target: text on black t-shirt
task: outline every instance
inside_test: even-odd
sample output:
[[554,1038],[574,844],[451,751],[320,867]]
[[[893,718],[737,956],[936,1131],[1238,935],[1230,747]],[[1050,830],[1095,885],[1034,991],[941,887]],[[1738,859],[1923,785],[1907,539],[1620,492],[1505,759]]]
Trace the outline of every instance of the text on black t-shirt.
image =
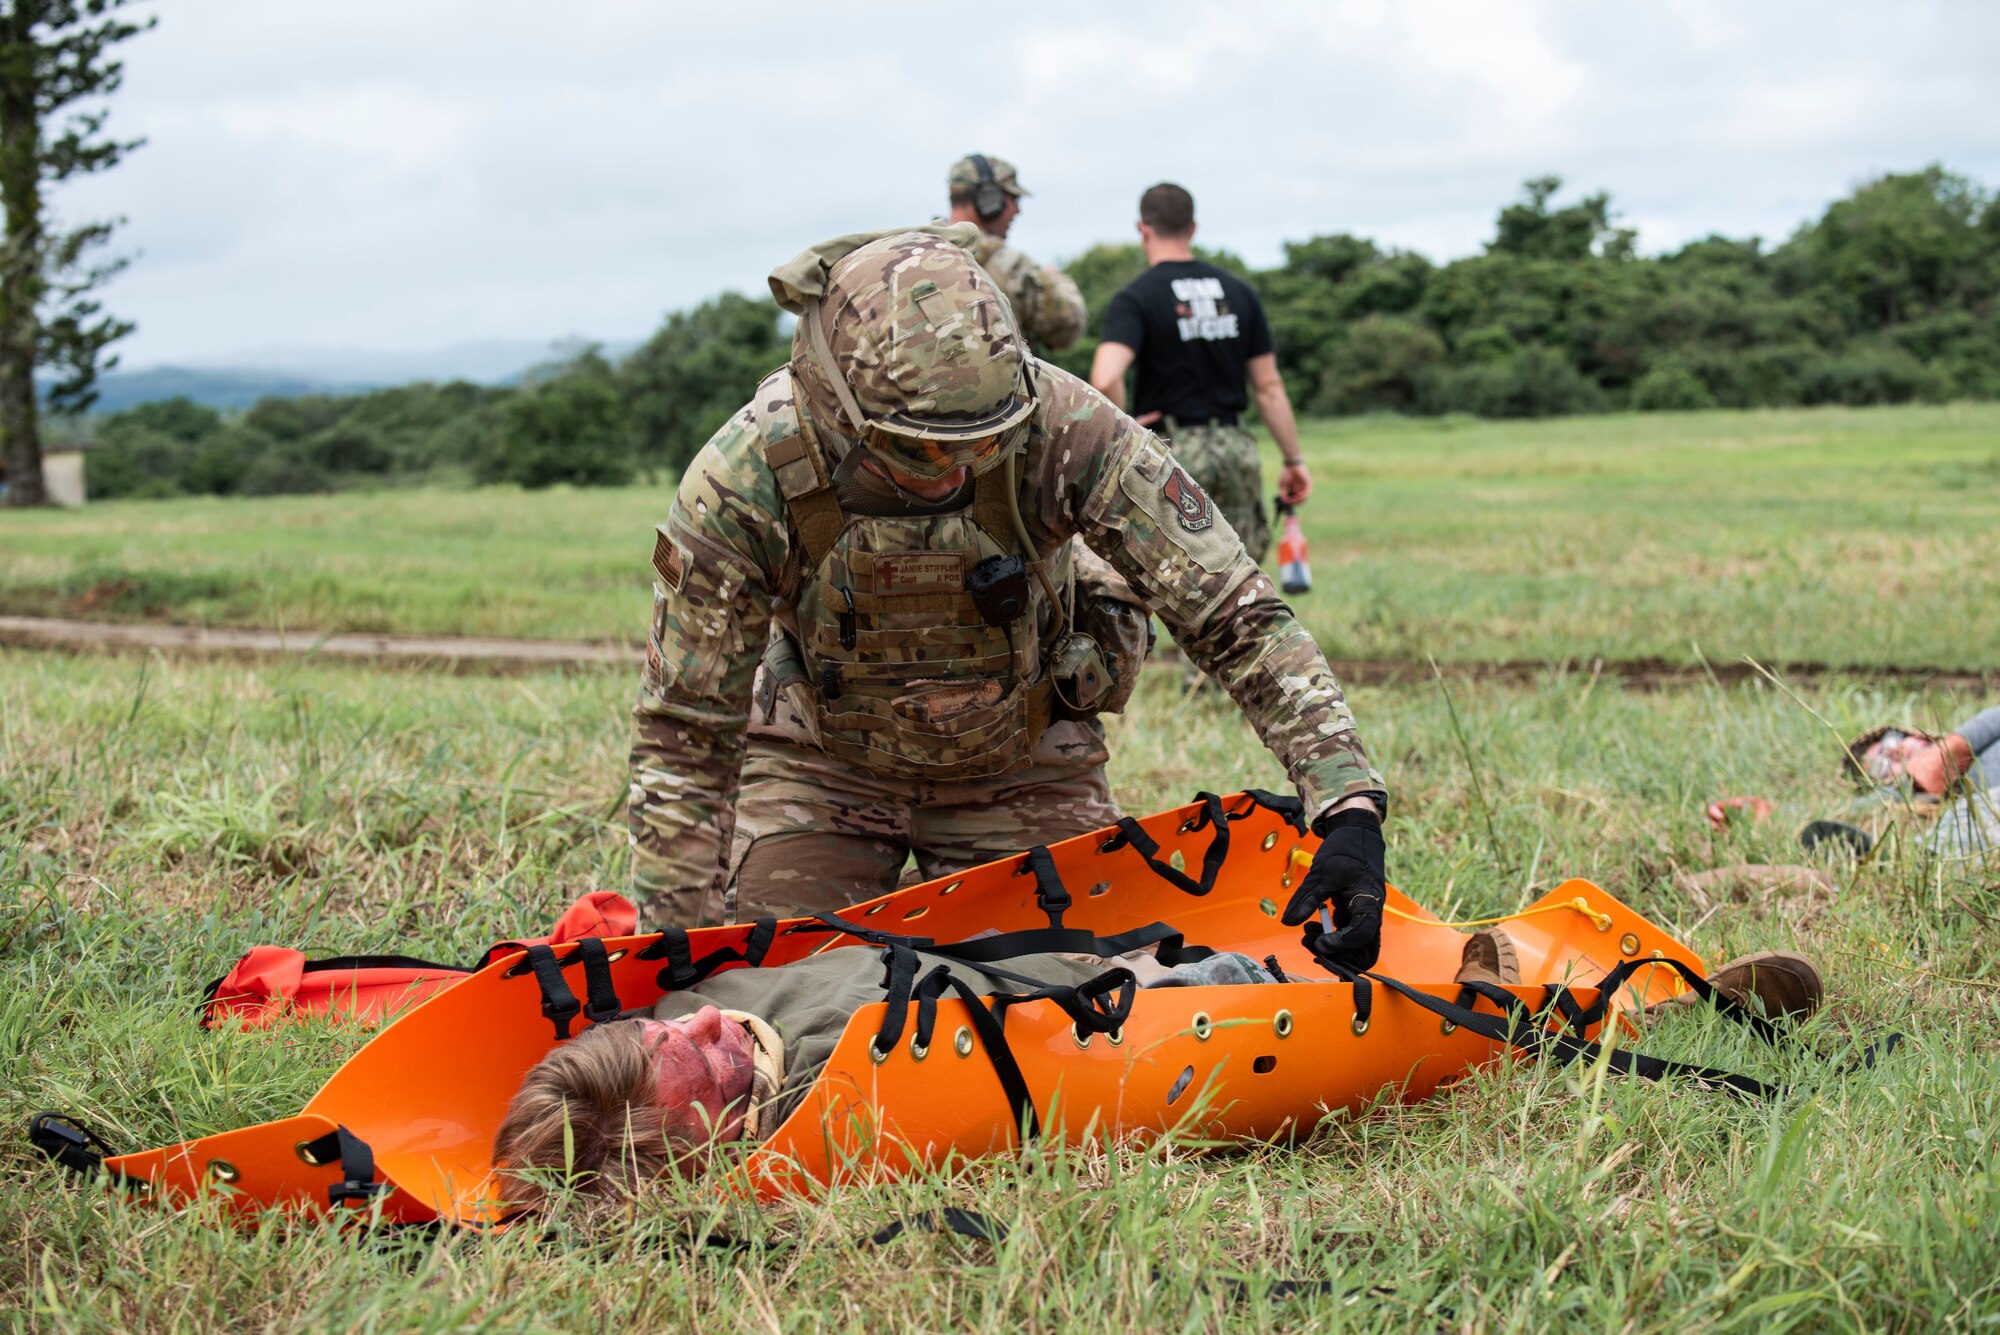
[[1274,351],[1268,323],[1253,290],[1241,278],[1200,260],[1158,263],[1115,295],[1106,310],[1101,338],[1132,348],[1136,356],[1131,412],[1137,417],[1157,411],[1181,421],[1234,420],[1247,406],[1247,359]]

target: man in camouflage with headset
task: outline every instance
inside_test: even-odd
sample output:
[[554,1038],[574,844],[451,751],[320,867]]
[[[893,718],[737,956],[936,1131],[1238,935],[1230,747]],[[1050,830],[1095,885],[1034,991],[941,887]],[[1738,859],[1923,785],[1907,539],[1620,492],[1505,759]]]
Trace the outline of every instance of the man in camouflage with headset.
[[1199,665],[1224,685],[1289,772],[1324,843],[1285,918],[1301,922],[1323,901],[1336,913],[1322,948],[1363,968],[1373,961],[1383,892],[1383,789],[1328,664],[1207,497],[1157,440],[1078,379],[1031,356],[999,291],[972,258],[973,229],[949,225],[838,239],[806,251],[771,276],[778,302],[800,316],[789,364],[771,375],[691,463],[654,547],[656,605],[639,699],[629,809],[637,891],[651,922],[680,925],[827,909],[892,890],[910,854],[930,877],[1099,828],[1113,821],[1098,712],[1120,707],[1136,673],[1128,629],[1071,602],[1071,537],[1079,537],[1121,573]]
[[1039,265],[1019,250],[1006,244],[1006,237],[1028,191],[1020,185],[1015,167],[1004,159],[973,153],[955,163],[947,175],[951,222],[970,222],[980,230],[971,252],[1007,298],[1030,343],[1055,352],[1071,347],[1083,333],[1086,321],[1086,306],[1074,280],[1056,267]]

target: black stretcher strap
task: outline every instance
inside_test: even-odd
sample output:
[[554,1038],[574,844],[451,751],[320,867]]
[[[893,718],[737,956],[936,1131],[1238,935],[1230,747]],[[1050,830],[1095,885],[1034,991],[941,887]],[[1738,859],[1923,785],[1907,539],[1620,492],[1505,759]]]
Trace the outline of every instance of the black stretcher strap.
[[1104,846],[1109,851],[1122,843],[1130,845],[1157,875],[1185,893],[1198,897],[1205,896],[1212,891],[1228,854],[1230,838],[1229,821],[1218,795],[1205,792],[1197,795],[1203,805],[1190,824],[1190,831],[1212,824],[1215,832],[1203,858],[1201,879],[1197,881],[1157,856],[1160,846],[1133,817],[1123,817],[1116,823],[1120,833]]
[[375,1166],[371,1147],[343,1125],[337,1125],[333,1131],[300,1147],[302,1154],[314,1163],[322,1164],[338,1161],[342,1178],[327,1187],[328,1204],[336,1206],[348,1203],[360,1204],[391,1190],[390,1183],[375,1181]]
[[1303,801],[1295,796],[1281,796],[1265,790],[1252,788],[1244,791],[1251,801],[1251,807],[1239,813],[1231,813],[1230,820],[1244,819],[1259,807],[1273,811],[1288,822],[1301,837],[1308,833],[1308,826],[1305,818]]
[[556,1040],[567,1040],[571,1035],[571,1027],[582,1006],[564,978],[561,967],[551,947],[544,943],[527,947],[525,962],[535,975],[541,994],[541,1014],[553,1024]]
[[1038,1000],[1051,1001],[1069,1017],[1080,1033],[1109,1033],[1121,1028],[1129,1014],[1136,994],[1136,981],[1129,969],[1113,968],[1077,986],[1056,984],[994,968],[982,968],[982,972],[1026,985],[1031,991],[982,997],[968,982],[953,973],[949,963],[941,963],[919,979],[920,955],[908,946],[894,945],[884,948],[885,1011],[872,1047],[877,1054],[887,1054],[901,1041],[913,1002],[917,1012],[914,1039],[917,1048],[928,1049],[935,1034],[938,1002],[948,990],[964,1001],[1017,1123],[1027,1138],[1040,1135],[1040,1125],[1031,1091],[1005,1039],[1003,1022],[1006,1007]]
[[683,928],[666,928],[654,942],[637,952],[637,957],[649,961],[664,958],[669,962],[657,974],[656,983],[666,991],[679,991],[694,986],[727,964],[742,963],[752,967],[760,967],[777,935],[777,918],[761,917],[755,920],[741,947],[723,946],[696,960],[692,959],[690,937]]
[[[1605,1049],[1605,1045],[1542,1027],[1550,1009],[1534,1012],[1514,993],[1488,983],[1464,983],[1460,994],[1470,991],[1496,1004],[1505,1017],[1472,1010],[1469,1006],[1446,1002],[1383,975],[1370,973],[1370,977],[1451,1023],[1493,1040],[1506,1043],[1537,1059],[1551,1056],[1559,1065],[1582,1059],[1592,1062],[1603,1060],[1613,1072],[1656,1081],[1675,1076],[1688,1078],[1705,1088],[1766,1100],[1786,1092],[1783,1086],[1770,1085],[1745,1075],[1618,1048]],[[1716,1004],[1718,1010],[1775,1042],[1779,1034],[1767,1019],[1715,992],[1706,979],[1680,961],[1650,961],[1670,964]],[[1901,1035],[1892,1035],[1868,1048],[1847,1071],[1867,1069],[1896,1046]],[[1609,995],[1630,971],[1615,971],[1606,978],[1602,995]],[[1591,1016],[1601,1008],[1596,1005],[1571,1015]]]
[[602,939],[595,937],[585,937],[578,942],[577,954],[582,961],[587,997],[584,1014],[592,1023],[604,1023],[617,1019],[623,1008],[612,980],[607,950]]
[[1034,875],[1037,883],[1037,902],[1047,916],[1049,928],[1054,931],[1063,931],[1063,914],[1073,906],[1073,900],[1056,869],[1050,851],[1046,845],[1037,845],[1026,851],[1022,872]]
[[32,1146],[48,1158],[66,1168],[83,1175],[95,1175],[106,1158],[114,1157],[111,1148],[82,1122],[67,1113],[45,1111],[31,1116],[28,1126],[28,1138]]
[[1059,953],[1082,954],[1112,958],[1157,944],[1156,958],[1169,967],[1205,959],[1216,953],[1211,947],[1185,944],[1184,934],[1169,924],[1158,922],[1102,938],[1083,928],[1033,928],[989,935],[946,945],[930,937],[901,934],[856,924],[829,911],[813,914],[813,921],[796,924],[787,932],[823,933],[838,932],[882,948],[899,947],[979,966],[1032,954]]
[[909,1231],[946,1232],[969,1238],[998,1244],[1005,1241],[1010,1233],[1004,1224],[980,1212],[948,1205],[935,1212],[895,1219],[877,1231],[856,1240],[855,1246],[885,1245]]

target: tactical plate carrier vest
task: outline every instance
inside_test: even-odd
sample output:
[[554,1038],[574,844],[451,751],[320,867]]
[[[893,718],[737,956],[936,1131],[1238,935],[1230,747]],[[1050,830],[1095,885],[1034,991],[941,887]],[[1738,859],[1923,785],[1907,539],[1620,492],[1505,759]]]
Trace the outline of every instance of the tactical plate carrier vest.
[[[778,612],[783,633],[774,635],[764,662],[765,693],[784,693],[813,716],[821,749],[866,770],[893,777],[948,771],[953,778],[997,775],[1026,764],[1034,745],[1063,704],[1053,678],[1062,675],[1070,704],[1085,712],[1103,707],[1112,679],[1089,637],[1064,632],[1068,609],[1052,606],[1041,578],[1029,578],[1041,555],[1021,549],[1006,488],[1013,469],[997,466],[973,477],[971,502],[958,510],[888,517],[852,514],[842,506],[828,459],[787,378],[783,385],[767,382],[757,399],[769,407],[763,449],[789,513],[799,574],[794,605]],[[984,575],[1005,568],[1014,555],[1029,569],[1014,566],[1013,599],[973,596]],[[1065,542],[1045,564],[1049,585],[1068,591],[1071,551]]]

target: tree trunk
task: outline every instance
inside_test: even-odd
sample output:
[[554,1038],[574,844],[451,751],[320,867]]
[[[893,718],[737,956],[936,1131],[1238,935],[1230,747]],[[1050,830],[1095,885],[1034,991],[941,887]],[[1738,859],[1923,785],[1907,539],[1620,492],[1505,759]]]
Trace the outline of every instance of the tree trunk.
[[43,281],[39,146],[31,61],[17,44],[27,38],[25,17],[17,13],[0,39],[17,48],[4,54],[8,68],[0,72],[0,198],[5,208],[4,241],[0,241],[0,450],[4,450],[8,504],[19,506],[47,504],[38,427],[34,371],[37,349],[37,314]]

